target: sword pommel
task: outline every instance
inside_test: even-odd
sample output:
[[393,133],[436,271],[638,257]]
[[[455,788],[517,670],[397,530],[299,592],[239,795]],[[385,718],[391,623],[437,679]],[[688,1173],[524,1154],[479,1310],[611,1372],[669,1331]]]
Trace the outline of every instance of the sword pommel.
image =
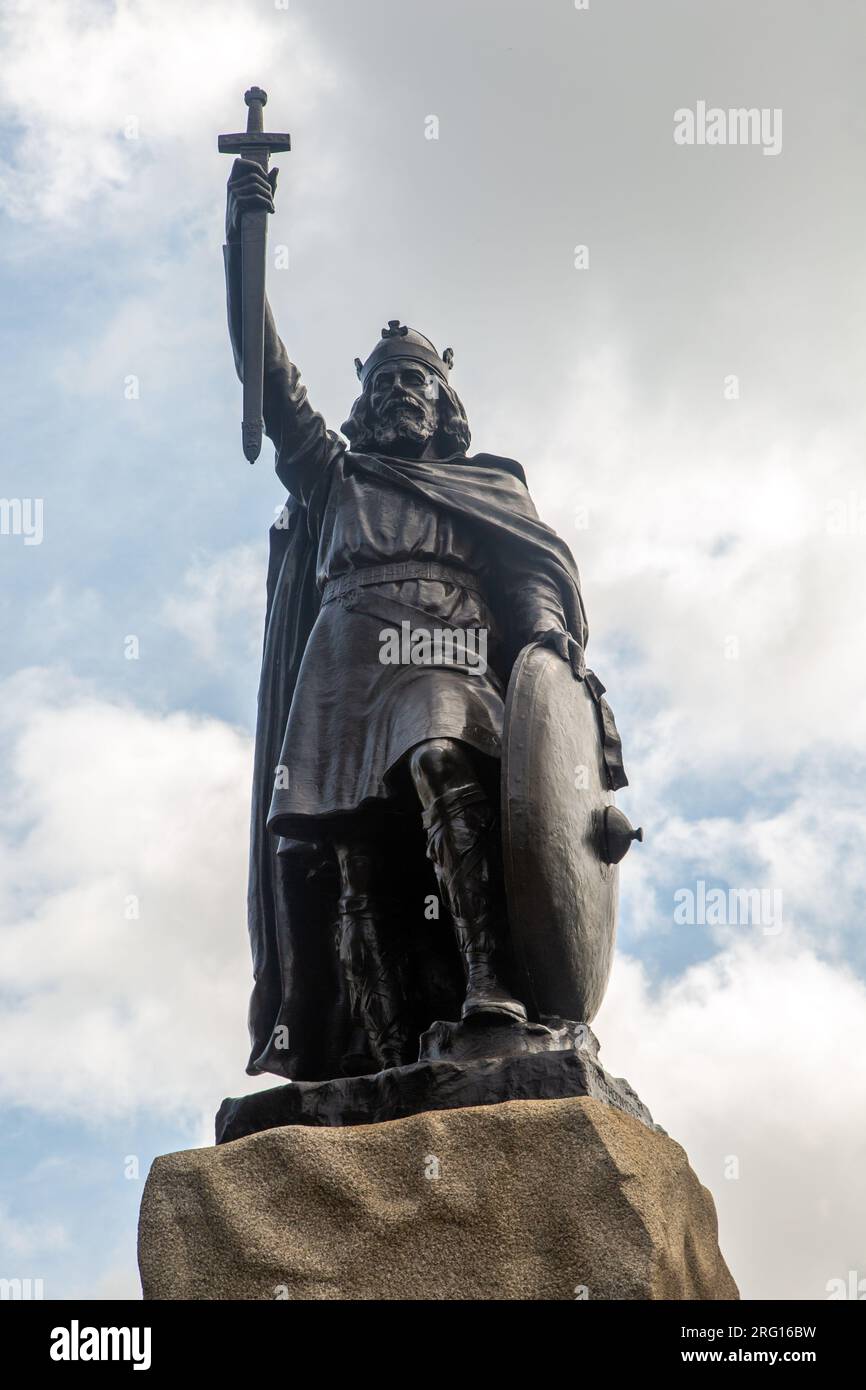
[[244,99],[248,108],[247,127],[247,132],[263,132],[263,108],[267,101],[267,93],[262,89],[255,86],[245,92]]

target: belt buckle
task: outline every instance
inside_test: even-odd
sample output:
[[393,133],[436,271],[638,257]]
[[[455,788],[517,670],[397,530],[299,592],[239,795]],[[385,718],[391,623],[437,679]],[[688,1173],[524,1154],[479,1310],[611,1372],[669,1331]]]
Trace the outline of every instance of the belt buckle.
[[355,608],[360,597],[358,588],[354,587],[343,593],[340,600],[345,611],[350,611]]

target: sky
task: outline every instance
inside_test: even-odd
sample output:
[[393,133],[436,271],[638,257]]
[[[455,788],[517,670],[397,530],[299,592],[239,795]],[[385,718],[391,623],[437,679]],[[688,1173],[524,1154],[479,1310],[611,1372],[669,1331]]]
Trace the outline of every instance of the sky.
[[[753,0],[531,0],[184,0],[6,0],[0,21],[0,296],[2,300],[2,658],[0,822],[0,1277],[43,1279],[45,1297],[139,1298],[134,1235],[143,1182],[154,1155],[209,1142],[221,1098],[271,1083],[245,1077],[249,962],[244,909],[251,755],[269,525],[284,499],[267,445],[254,469],[240,455],[240,394],[226,335],[221,246],[228,167],[215,139],[245,121],[244,89],[264,86],[268,127],[291,132],[270,229],[269,293],[281,335],[327,422],[338,429],[357,390],[353,364],[396,316],[455,352],[453,381],[469,413],[474,448],[521,459],[540,515],[570,543],[580,566],[591,629],[589,662],[606,684],[624,741],[630,785],[617,800],[646,838],[622,866],[618,957],[596,1030],[607,1070],[626,1077],[688,1157],[718,1206],[721,1248],[745,1298],[821,1299],[853,1270],[865,1280],[866,949],[863,933],[866,750],[864,392],[866,378],[865,15],[857,1]],[[776,143],[677,143],[677,111],[764,110]],[[740,921],[728,891],[763,890],[763,911]]]

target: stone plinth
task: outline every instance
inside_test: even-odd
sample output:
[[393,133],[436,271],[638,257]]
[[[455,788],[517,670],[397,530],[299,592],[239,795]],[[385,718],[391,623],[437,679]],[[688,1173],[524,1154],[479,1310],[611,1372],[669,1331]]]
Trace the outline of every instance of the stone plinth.
[[524,1100],[413,1115],[405,1119],[347,1127],[296,1125],[268,1129],[233,1142],[157,1158],[147,1181],[140,1213],[139,1258],[145,1299],[419,1300],[736,1299],[738,1292],[719,1250],[715,1207],[678,1144],[640,1120],[598,1099]]

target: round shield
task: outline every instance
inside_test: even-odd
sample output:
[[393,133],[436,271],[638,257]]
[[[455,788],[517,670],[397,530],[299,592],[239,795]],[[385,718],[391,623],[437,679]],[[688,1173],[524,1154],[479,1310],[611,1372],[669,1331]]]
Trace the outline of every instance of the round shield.
[[502,767],[502,815],[504,866],[509,919],[517,971],[514,991],[536,1017],[545,1014],[590,1023],[600,1007],[610,974],[616,929],[618,868],[605,860],[605,809],[613,803],[603,759],[598,706],[585,682],[574,678],[570,665],[554,651],[534,643],[522,649],[511,674],[506,704]]

